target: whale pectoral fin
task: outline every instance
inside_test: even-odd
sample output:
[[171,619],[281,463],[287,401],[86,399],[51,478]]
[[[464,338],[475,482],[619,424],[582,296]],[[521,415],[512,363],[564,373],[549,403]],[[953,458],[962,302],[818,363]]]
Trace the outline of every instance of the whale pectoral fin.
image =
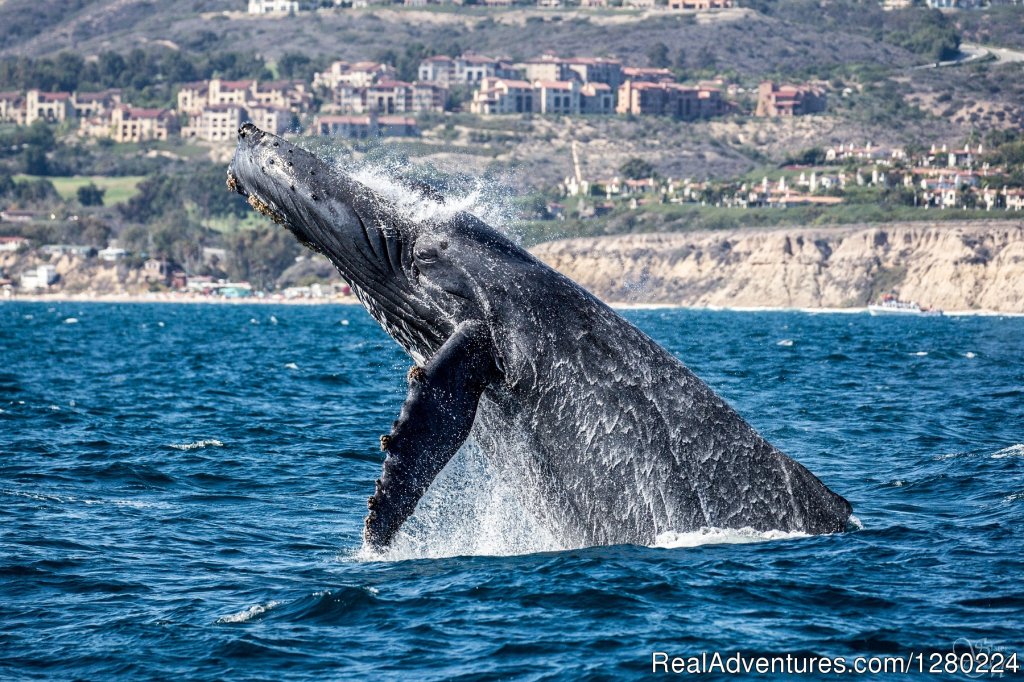
[[374,494],[368,500],[369,513],[365,521],[364,540],[378,550],[389,545],[397,531],[414,510],[418,502],[434,479],[466,440],[473,424],[479,399],[486,386],[498,376],[489,332],[483,322],[462,323],[425,367],[414,367],[409,373],[409,391],[399,418],[390,434],[381,437],[381,447],[387,454]]

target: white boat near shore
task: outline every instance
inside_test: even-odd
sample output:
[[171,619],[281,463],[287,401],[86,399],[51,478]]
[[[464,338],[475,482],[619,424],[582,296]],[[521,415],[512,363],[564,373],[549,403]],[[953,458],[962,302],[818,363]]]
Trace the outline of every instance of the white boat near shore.
[[918,303],[911,301],[902,301],[891,295],[885,295],[879,303],[868,305],[868,311],[872,316],[891,315],[934,316],[943,316],[943,311],[939,310],[922,308]]

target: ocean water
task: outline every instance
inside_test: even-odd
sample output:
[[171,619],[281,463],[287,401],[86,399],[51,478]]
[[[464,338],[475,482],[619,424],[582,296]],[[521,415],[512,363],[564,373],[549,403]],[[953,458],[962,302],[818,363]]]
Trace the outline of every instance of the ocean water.
[[807,537],[714,530],[659,538],[658,545],[558,550],[539,530],[521,527],[507,472],[487,472],[466,449],[445,494],[428,499],[427,515],[472,498],[454,484],[469,478],[488,493],[471,521],[413,525],[413,537],[388,557],[372,557],[361,549],[362,516],[382,457],[376,445],[402,403],[408,361],[359,307],[41,303],[0,303],[0,679],[399,679],[630,680],[650,677],[653,651],[688,657],[706,652],[840,656],[898,655],[958,650],[1024,652],[1024,557],[1024,318],[985,317],[901,319],[838,314],[634,310],[625,314],[687,363],[774,443],[852,501],[862,529],[833,536]]

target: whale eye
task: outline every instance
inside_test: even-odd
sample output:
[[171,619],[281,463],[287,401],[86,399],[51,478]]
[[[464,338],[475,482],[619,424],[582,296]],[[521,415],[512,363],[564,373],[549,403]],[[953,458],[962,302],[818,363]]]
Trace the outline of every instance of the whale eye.
[[414,258],[421,263],[428,264],[436,262],[439,257],[439,253],[435,248],[429,247],[418,248],[414,253]]

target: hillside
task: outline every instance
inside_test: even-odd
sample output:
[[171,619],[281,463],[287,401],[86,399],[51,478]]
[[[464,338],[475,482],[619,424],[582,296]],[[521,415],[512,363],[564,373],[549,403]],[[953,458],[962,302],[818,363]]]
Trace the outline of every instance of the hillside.
[[1024,314],[1024,220],[949,225],[927,224],[897,224],[818,229],[800,228],[635,235],[556,241],[535,246],[533,253],[607,301],[618,303],[655,303],[693,306],[831,308],[863,307],[888,291],[926,306],[949,310],[985,310]]
[[39,56],[70,49],[83,54],[155,46],[188,49],[201,37],[204,48],[253,51],[272,60],[291,50],[343,59],[365,59],[384,51],[420,43],[437,51],[457,44],[460,48],[524,59],[550,50],[564,54],[614,55],[643,64],[648,47],[661,41],[674,50],[685,48],[685,64],[692,69],[725,64],[741,74],[762,74],[766,64],[782,73],[853,63],[879,63],[892,66],[909,65],[922,61],[908,51],[837,26],[809,32],[803,23],[770,17],[746,8],[698,17],[636,11],[461,8],[459,12],[401,7],[356,10],[326,9],[290,17],[255,17],[243,14],[244,2],[192,2],[156,3],[145,0],[97,0],[69,3],[9,1],[0,6],[0,22],[14,27],[0,43],[0,54]]

